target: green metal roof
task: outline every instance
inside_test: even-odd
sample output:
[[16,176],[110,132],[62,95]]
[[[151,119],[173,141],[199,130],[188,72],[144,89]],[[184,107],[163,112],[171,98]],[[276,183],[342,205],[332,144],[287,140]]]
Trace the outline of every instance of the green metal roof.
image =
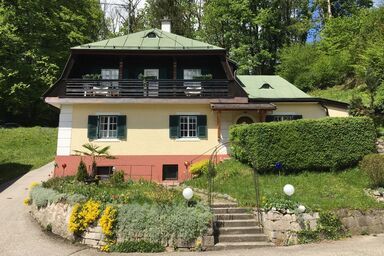
[[237,77],[238,79],[249,96],[250,99],[273,99],[312,98],[312,97],[299,89],[298,88],[281,77],[276,75],[238,75]]
[[150,29],[147,30],[122,36],[87,44],[82,45],[71,48],[74,49],[80,49],[103,50],[225,50],[219,47],[195,40],[157,29]]

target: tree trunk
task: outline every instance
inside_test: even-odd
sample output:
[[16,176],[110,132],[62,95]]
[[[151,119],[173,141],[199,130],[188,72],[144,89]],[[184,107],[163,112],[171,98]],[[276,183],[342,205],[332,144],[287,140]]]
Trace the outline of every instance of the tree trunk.
[[331,18],[332,16],[331,4],[331,0],[327,0],[327,7],[328,17]]

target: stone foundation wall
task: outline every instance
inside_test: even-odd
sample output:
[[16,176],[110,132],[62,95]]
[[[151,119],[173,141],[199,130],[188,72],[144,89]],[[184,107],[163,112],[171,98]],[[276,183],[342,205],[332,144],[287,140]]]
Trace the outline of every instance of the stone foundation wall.
[[380,138],[381,139],[377,139],[376,143],[376,147],[379,154],[384,154],[384,140]]
[[384,233],[384,210],[367,210],[369,211],[349,210],[343,209],[336,212],[340,219],[343,224],[349,231],[352,235],[373,234]]
[[277,245],[289,245],[298,244],[297,232],[306,229],[310,229],[314,230],[317,226],[317,221],[319,218],[319,213],[305,213],[296,215],[295,213],[283,213],[276,211],[271,210],[267,212],[262,212],[263,225],[264,227],[264,232],[268,237],[270,241]]
[[[73,241],[77,241],[81,243],[95,248],[99,248],[105,244],[104,240],[105,238],[100,225],[88,227],[86,231],[82,233],[81,237],[76,237],[70,232],[68,227],[72,208],[69,204],[58,203],[56,204],[51,204],[43,208],[38,208],[34,205],[31,206],[30,213],[44,229],[51,230],[51,232],[62,237]],[[209,248],[214,246],[213,228],[210,228],[205,235],[197,239],[203,248]],[[195,247],[196,241],[187,242],[183,241],[178,241],[175,246],[177,248],[181,248],[190,249]],[[118,235],[117,240],[121,240]],[[174,247],[172,244],[170,247]]]

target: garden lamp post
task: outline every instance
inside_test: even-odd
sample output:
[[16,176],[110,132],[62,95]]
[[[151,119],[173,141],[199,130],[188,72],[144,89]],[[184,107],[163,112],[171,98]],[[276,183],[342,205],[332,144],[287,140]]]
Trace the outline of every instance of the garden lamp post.
[[189,201],[193,196],[193,190],[190,188],[188,187],[184,189],[182,193],[183,197],[187,200],[187,206],[189,202]]

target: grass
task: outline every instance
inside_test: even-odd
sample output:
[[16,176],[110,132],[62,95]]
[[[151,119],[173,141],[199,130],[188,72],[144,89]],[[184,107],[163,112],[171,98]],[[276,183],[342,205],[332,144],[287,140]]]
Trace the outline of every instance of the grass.
[[176,202],[183,202],[184,200],[180,191],[173,189],[168,189],[165,187],[156,183],[147,181],[133,181],[129,180],[124,182],[117,183],[113,183],[109,181],[102,181],[98,184],[93,183],[89,184],[77,181],[73,175],[65,178],[56,177],[58,178],[52,178],[46,182],[43,183],[43,187],[53,189],[61,193],[64,193],[70,195],[76,194],[85,196],[86,199],[92,199],[103,203],[126,204],[134,203],[145,204],[152,204],[156,203],[161,204],[172,204]]
[[18,177],[33,169],[37,168],[53,160],[55,155],[57,139],[57,128],[50,128],[34,127],[31,128],[0,129],[0,136],[1,140],[0,147],[0,184]]
[[[364,188],[370,187],[368,178],[359,168],[354,168],[339,172],[306,172],[298,174],[287,175],[269,174],[263,174],[259,176],[261,196],[268,200],[286,197],[283,193],[282,189],[285,184],[292,184],[295,188],[295,193],[291,199],[298,202],[314,210],[331,210],[343,208],[356,209],[361,209],[384,208],[384,204],[380,204],[373,199],[364,194]],[[228,194],[238,200],[240,205],[245,206],[255,206],[255,195],[253,173],[250,167],[232,159],[225,161],[218,165],[217,175],[214,181],[214,191]],[[188,185],[200,188],[207,188],[207,180],[206,176],[202,176],[193,180],[187,182]]]
[[331,87],[324,90],[315,90],[308,93],[312,96],[323,98],[350,103],[351,100],[353,96],[358,96],[362,97],[364,104],[368,105],[369,103],[369,96],[366,92],[359,88],[356,88],[348,89],[341,85]]

